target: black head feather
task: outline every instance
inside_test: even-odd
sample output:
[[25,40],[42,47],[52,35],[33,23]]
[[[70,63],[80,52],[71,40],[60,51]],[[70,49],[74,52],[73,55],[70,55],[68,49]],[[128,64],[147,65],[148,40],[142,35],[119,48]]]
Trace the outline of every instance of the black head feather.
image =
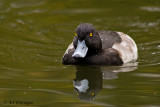
[[95,32],[95,29],[93,25],[89,23],[83,23],[81,24],[77,27],[76,32],[77,34],[79,39],[82,40],[86,37],[85,36],[89,35],[91,33]]

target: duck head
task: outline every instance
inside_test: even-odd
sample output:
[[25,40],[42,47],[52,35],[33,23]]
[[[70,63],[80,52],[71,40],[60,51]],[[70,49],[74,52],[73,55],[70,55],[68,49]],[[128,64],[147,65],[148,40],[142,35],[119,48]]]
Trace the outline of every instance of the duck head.
[[93,25],[89,23],[83,23],[79,25],[76,30],[75,36],[73,42],[73,43],[75,50],[72,56],[74,58],[84,58],[88,55],[91,55],[96,53],[101,52],[102,48],[102,43],[98,33],[96,31]]

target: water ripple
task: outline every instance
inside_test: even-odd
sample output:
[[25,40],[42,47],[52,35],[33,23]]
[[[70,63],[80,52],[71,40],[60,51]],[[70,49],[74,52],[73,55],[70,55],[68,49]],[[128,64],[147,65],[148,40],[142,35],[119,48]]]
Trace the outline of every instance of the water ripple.
[[145,7],[140,7],[140,9],[151,12],[160,12],[160,7],[155,7],[147,6],[143,6]]
[[34,9],[36,10],[23,11],[22,11],[17,14],[24,16],[22,15],[26,15],[36,13],[41,13],[46,12],[46,10],[38,9]]
[[59,10],[53,11],[53,14],[64,14],[77,13],[77,14],[80,13],[94,13],[107,11],[103,9],[104,10],[100,9],[73,9],[75,10],[71,9],[65,10],[67,9],[63,10]]
[[142,77],[146,77],[149,78],[147,77],[152,78],[160,78],[160,74],[156,74],[148,73],[136,73],[133,75]]
[[159,47],[160,41],[149,41],[151,42],[147,42],[139,44],[139,53],[140,59],[139,57],[139,62],[142,63],[143,66],[150,66],[159,65],[160,63],[159,64],[160,60],[160,45]]
[[[148,42],[140,44],[141,45],[148,45],[160,44],[160,41],[151,41],[149,42]],[[158,45],[158,46],[159,46],[160,45]]]
[[144,23],[140,22],[132,22],[134,23],[129,23],[128,26],[142,28],[151,27],[155,27],[159,25],[159,22],[142,22]]
[[0,8],[0,13],[6,13],[10,11],[12,9],[10,8],[6,7],[8,8]]
[[37,6],[42,5],[45,3],[44,1],[34,0],[35,1],[31,0],[30,1],[26,0],[22,0],[24,1],[20,0],[18,2],[18,0],[15,2],[13,2],[9,5],[13,8],[18,8],[29,7],[33,7]]

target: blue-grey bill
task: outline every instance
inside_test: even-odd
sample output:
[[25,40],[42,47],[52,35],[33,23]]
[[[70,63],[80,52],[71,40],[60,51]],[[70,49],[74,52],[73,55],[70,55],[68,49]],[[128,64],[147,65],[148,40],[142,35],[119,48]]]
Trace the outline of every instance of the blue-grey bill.
[[87,48],[86,44],[84,40],[83,41],[79,41],[78,39],[77,47],[75,51],[72,56],[72,57],[77,58],[84,58],[86,55],[88,50],[88,46]]

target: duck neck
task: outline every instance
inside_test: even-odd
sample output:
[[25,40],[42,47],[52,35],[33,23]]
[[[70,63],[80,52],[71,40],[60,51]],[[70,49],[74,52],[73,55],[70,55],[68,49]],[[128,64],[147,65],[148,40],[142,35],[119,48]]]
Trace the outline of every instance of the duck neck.
[[88,56],[97,55],[103,53],[103,50],[102,49],[96,50],[88,49],[87,57]]

